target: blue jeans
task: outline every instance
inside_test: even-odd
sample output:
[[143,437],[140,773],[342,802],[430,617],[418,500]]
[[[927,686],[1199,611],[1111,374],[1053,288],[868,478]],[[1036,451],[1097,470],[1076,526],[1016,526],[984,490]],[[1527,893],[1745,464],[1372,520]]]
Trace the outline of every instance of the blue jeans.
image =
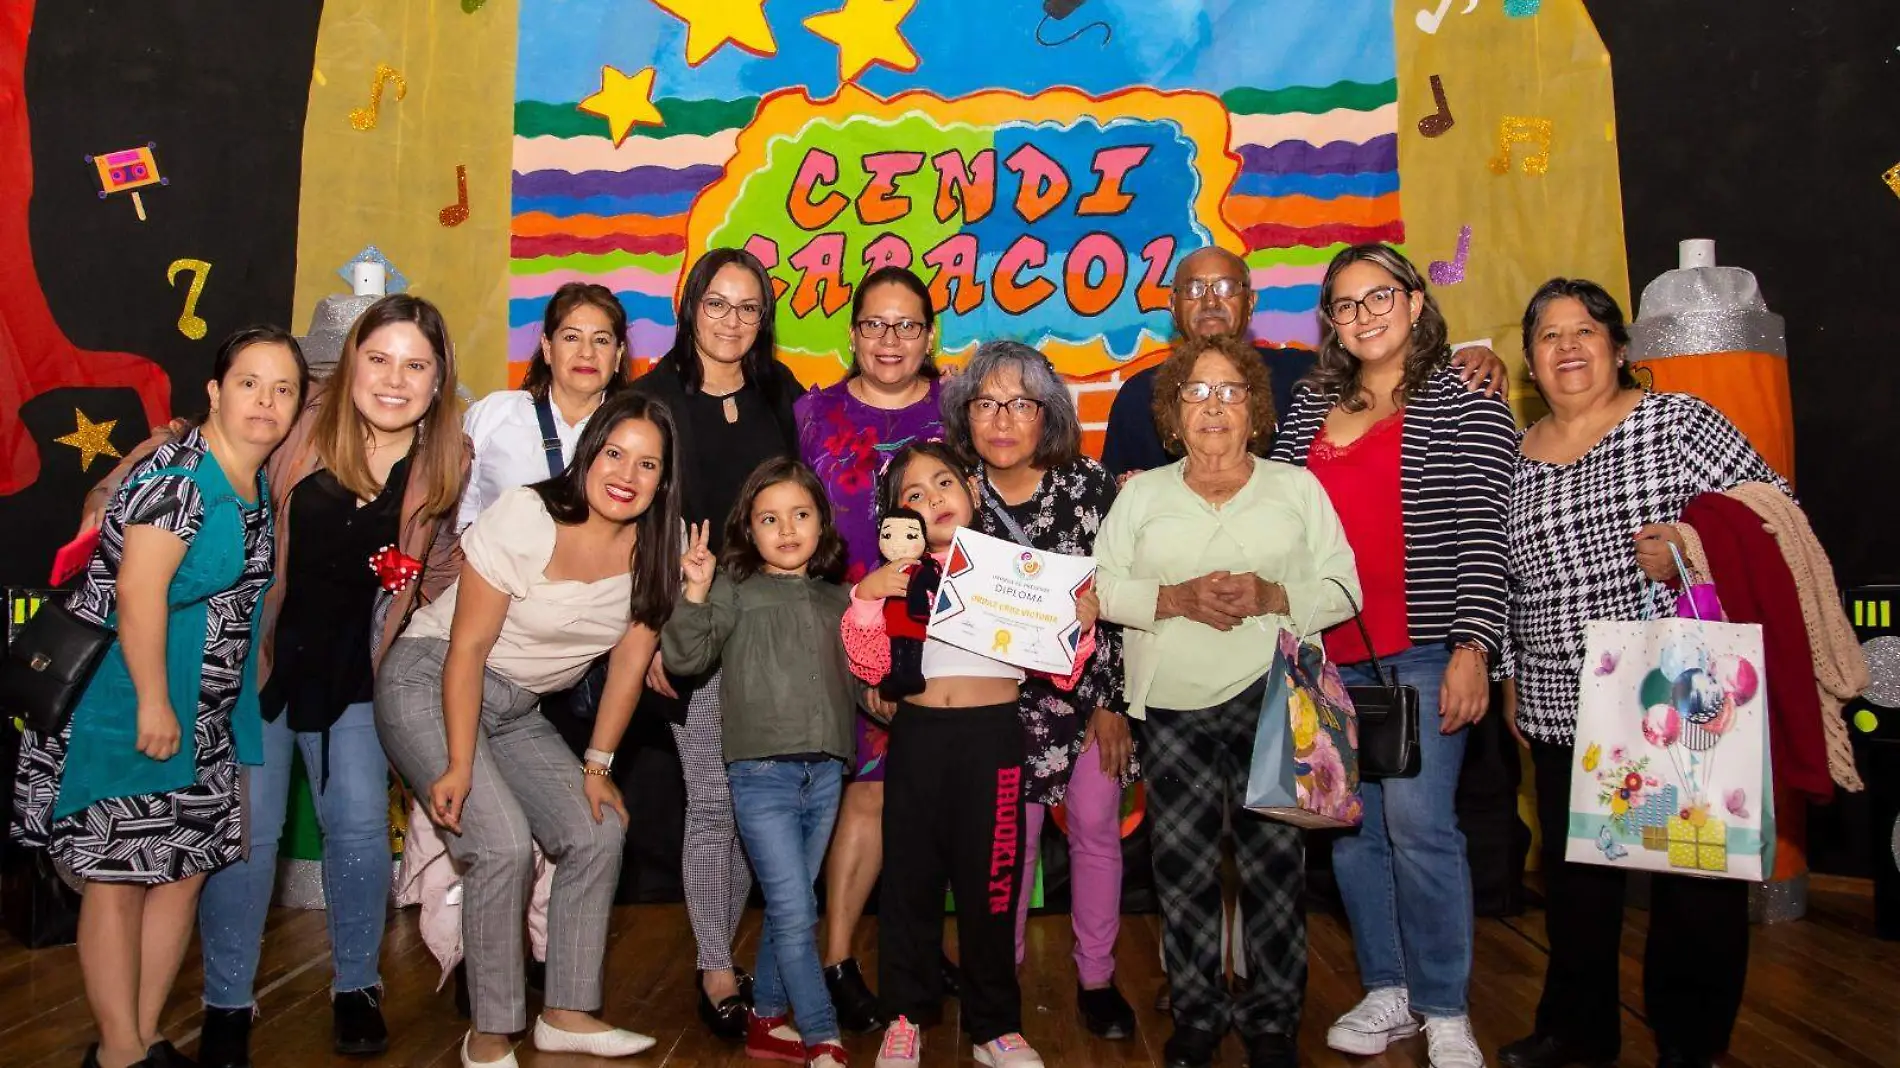
[[236,1009],[251,1006],[264,929],[277,871],[278,845],[285,822],[294,748],[301,750],[323,836],[323,886],[334,969],[333,992],[353,991],[380,985],[379,958],[390,892],[392,865],[388,818],[388,762],[377,736],[371,702],[350,705],[330,730],[329,781],[321,784],[322,734],[291,731],[284,715],[263,725],[264,764],[247,769],[250,856],[211,874],[201,895],[199,915],[205,975],[205,1003],[214,1008]]
[[805,1045],[838,1040],[840,1033],[824,979],[815,938],[818,917],[814,888],[835,822],[842,790],[842,762],[829,759],[821,761],[735,761],[727,768],[738,830],[765,898],[765,915],[760,937],[754,989],[755,1011],[761,1017],[784,1016],[789,1005]]
[[[1473,902],[1465,839],[1458,825],[1454,804],[1468,731],[1447,735],[1439,732],[1439,690],[1451,653],[1441,644],[1415,647],[1381,661],[1388,675],[1419,689],[1421,769],[1417,777],[1361,783],[1365,819],[1361,830],[1336,838],[1333,853],[1334,870],[1350,922],[1362,983],[1367,991],[1393,986],[1408,989],[1412,1010],[1429,1017],[1465,1016],[1473,950]],[[1347,685],[1375,684],[1368,662],[1340,668]]]

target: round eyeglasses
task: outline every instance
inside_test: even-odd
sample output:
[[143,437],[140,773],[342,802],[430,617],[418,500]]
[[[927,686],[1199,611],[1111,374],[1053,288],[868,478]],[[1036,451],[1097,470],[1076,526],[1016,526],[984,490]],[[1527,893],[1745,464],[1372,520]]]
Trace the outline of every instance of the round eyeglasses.
[[1182,384],[1178,391],[1178,397],[1183,402],[1193,404],[1203,403],[1211,397],[1217,397],[1222,405],[1237,405],[1249,395],[1250,388],[1247,384],[1230,382],[1214,383],[1194,381]]
[[763,304],[755,301],[748,301],[736,304],[716,295],[708,295],[701,299],[699,307],[710,319],[723,320],[732,312],[736,311],[740,322],[747,325],[757,324],[761,319],[764,308]]
[[1200,300],[1210,293],[1219,299],[1230,299],[1246,291],[1247,282],[1227,275],[1213,278],[1194,277],[1177,283],[1177,287],[1189,300]]
[[892,332],[901,340],[915,340],[923,336],[926,328],[922,322],[906,319],[890,322],[877,319],[867,318],[856,322],[853,327],[860,338],[867,341],[879,341]]
[[968,411],[972,418],[981,421],[990,421],[995,419],[1001,411],[1007,411],[1016,420],[1028,420],[1040,413],[1044,407],[1041,401],[1026,397],[1018,397],[1002,400],[985,397],[980,397],[969,402]]
[[1386,286],[1371,290],[1361,299],[1346,297],[1336,298],[1327,306],[1327,313],[1332,322],[1338,325],[1349,325],[1357,320],[1359,307],[1363,307],[1370,316],[1377,317],[1385,314],[1392,309],[1399,294],[1409,292],[1399,287]]

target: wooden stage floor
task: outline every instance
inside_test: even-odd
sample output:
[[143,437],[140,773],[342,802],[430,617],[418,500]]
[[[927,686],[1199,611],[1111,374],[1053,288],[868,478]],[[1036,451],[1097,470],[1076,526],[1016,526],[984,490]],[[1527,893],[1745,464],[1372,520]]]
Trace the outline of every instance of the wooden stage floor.
[[[1900,1064],[1900,944],[1873,938],[1871,900],[1863,884],[1833,883],[1816,887],[1808,920],[1755,931],[1746,1003],[1727,1064],[1752,1068],[1890,1068]],[[395,916],[385,948],[386,1010],[393,1037],[390,1052],[373,1063],[329,1056],[328,957],[323,915],[276,909],[259,977],[263,1016],[257,1023],[253,1057],[260,1068],[369,1064],[458,1068],[457,1045],[465,1024],[455,1013],[450,992],[433,992],[436,971],[419,938],[413,909]],[[624,907],[617,911],[608,960],[607,1014],[612,1021],[658,1036],[656,1050],[623,1063],[640,1068],[723,1068],[748,1064],[742,1050],[710,1038],[695,1016],[692,942],[682,905]],[[1130,1042],[1108,1043],[1090,1037],[1075,1019],[1067,916],[1033,918],[1024,984],[1026,1033],[1052,1068],[1158,1067],[1169,1022],[1151,1008],[1158,987],[1157,916],[1126,916],[1119,948],[1119,984],[1141,1013],[1139,1034]],[[73,949],[26,950],[0,933],[0,1065],[77,1066],[92,1032]],[[1528,1031],[1544,967],[1545,942],[1541,910],[1516,919],[1479,921],[1472,1000],[1476,1034],[1488,1053]],[[1360,995],[1349,937],[1339,916],[1316,910],[1310,924],[1311,968],[1301,1049],[1303,1065],[1423,1066],[1423,1038],[1399,1044],[1378,1059],[1346,1058],[1324,1047],[1324,1028]],[[1623,944],[1624,1067],[1652,1066],[1656,1054],[1641,1015],[1640,969],[1645,913],[1632,909]],[[167,1012],[167,1033],[189,1052],[195,1048],[202,975],[194,948]],[[926,1034],[925,1068],[972,1064],[968,1047],[949,1026],[957,1017],[951,1003],[944,1026]],[[540,1055],[524,1045],[518,1055],[526,1068],[605,1068],[610,1062],[585,1057]],[[853,1040],[853,1063],[868,1068],[876,1051],[874,1037]],[[759,913],[752,911],[742,932],[742,960],[756,942]],[[867,965],[875,943],[873,919],[858,932]],[[1231,1038],[1220,1064],[1229,1068],[1245,1063]]]

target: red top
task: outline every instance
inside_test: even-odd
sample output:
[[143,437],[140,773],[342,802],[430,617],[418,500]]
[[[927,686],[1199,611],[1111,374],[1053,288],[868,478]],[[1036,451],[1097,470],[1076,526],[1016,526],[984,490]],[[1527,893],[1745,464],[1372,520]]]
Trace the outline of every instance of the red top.
[[[1401,490],[1401,449],[1403,412],[1377,422],[1358,439],[1343,447],[1333,445],[1323,423],[1310,448],[1307,467],[1327,491],[1354,554],[1362,590],[1362,616],[1373,639],[1373,652],[1381,656],[1394,655],[1411,647],[1406,607],[1405,554]],[[1336,662],[1350,664],[1366,660],[1370,655],[1357,625],[1350,620],[1329,630],[1323,637],[1328,657]]]

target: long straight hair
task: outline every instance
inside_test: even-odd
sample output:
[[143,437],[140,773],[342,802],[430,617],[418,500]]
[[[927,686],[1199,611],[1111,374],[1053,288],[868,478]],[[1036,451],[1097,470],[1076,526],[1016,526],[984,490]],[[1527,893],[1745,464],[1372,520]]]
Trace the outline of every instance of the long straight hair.
[[678,469],[678,436],[674,416],[663,402],[638,391],[622,391],[606,399],[590,419],[576,446],[574,458],[560,475],[531,485],[556,523],[573,526],[585,522],[591,513],[586,486],[589,471],[619,423],[640,418],[651,422],[660,431],[663,453],[661,475],[652,502],[633,522],[637,532],[631,568],[631,622],[657,630],[666,622],[678,598],[681,582],[682,542]]
[[1393,399],[1401,405],[1408,403],[1429,378],[1450,361],[1447,323],[1424,278],[1410,260],[1388,245],[1368,242],[1340,251],[1329,264],[1323,280],[1318,314],[1322,333],[1317,365],[1303,382],[1322,396],[1337,394],[1340,406],[1351,413],[1368,407],[1360,395],[1360,362],[1346,348],[1340,336],[1341,327],[1333,322],[1327,310],[1334,298],[1338,275],[1354,263],[1369,262],[1383,269],[1396,280],[1402,291],[1394,305],[1394,313],[1413,291],[1422,295],[1423,303],[1417,323],[1408,326],[1410,347],[1403,358],[1403,376]]
[[370,473],[365,445],[371,427],[351,399],[360,346],[382,326],[410,323],[426,338],[436,358],[435,394],[416,428],[416,439],[410,454],[410,479],[422,479],[427,488],[419,519],[436,519],[457,509],[463,488],[463,439],[453,349],[443,317],[433,303],[409,294],[391,294],[376,301],[359,317],[351,329],[312,428],[312,441],[324,468],[359,499],[373,499],[383,487]]
[[[751,253],[741,248],[722,247],[710,250],[697,261],[686,277],[676,314],[677,320],[676,336],[671,348],[655,366],[655,370],[669,369],[678,376],[689,394],[700,390],[705,376],[695,337],[700,306],[715,275],[726,266],[736,264],[752,272],[760,288],[762,310],[754,342],[740,361],[743,381],[760,389],[769,403],[778,404],[780,383],[775,346],[775,299],[771,280],[762,263]],[[736,309],[728,313],[737,316]]]

